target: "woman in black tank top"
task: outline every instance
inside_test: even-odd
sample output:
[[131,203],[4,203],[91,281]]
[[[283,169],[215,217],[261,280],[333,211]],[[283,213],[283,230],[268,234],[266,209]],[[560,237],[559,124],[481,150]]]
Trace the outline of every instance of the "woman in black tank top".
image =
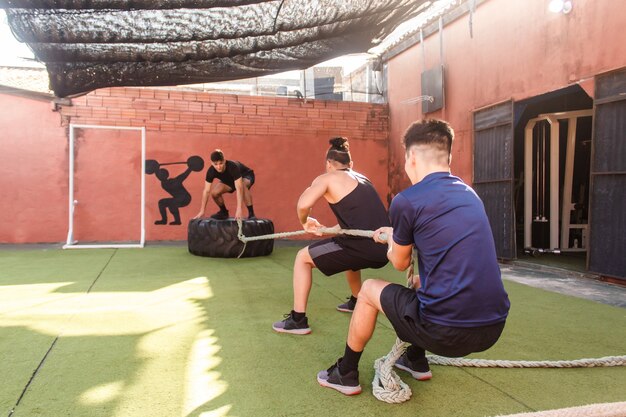
[[[294,262],[293,280],[294,284],[294,299],[293,310],[285,315],[285,319],[273,324],[273,329],[278,332],[296,334],[307,334],[311,332],[306,315],[307,302],[312,283],[312,269],[317,268],[323,273],[328,276],[344,271],[350,288],[351,296],[347,302],[336,307],[338,311],[352,313],[361,285],[361,268],[381,268],[387,264],[386,245],[376,243],[370,238],[340,235],[315,242],[299,251]],[[390,225],[385,207],[371,182],[364,176],[352,170],[352,162],[346,138],[332,138],[326,157],[326,173],[316,178],[300,197],[298,204],[298,217],[305,231],[320,235],[317,229],[322,226],[317,220],[309,216],[310,211],[316,201],[323,197],[327,200],[341,228],[348,229],[375,230],[381,227]],[[354,184],[356,180],[356,187],[350,189]]]
[[[341,228],[345,229],[374,230],[385,225],[390,225],[386,209],[371,182],[363,175],[351,170],[346,171],[358,181],[356,188],[336,203],[328,203],[331,209],[335,215]],[[380,262],[386,262],[386,247],[373,241],[372,239],[345,235],[338,235],[333,239],[347,250],[351,251],[354,256],[374,259]]]

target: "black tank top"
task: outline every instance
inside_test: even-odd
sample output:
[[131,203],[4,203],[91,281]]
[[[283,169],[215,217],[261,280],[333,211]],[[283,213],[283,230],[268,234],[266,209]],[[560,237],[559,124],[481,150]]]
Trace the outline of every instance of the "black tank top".
[[[354,171],[348,171],[358,182],[356,188],[336,203],[329,205],[336,217],[341,228],[346,229],[375,230],[384,226],[390,226],[390,222],[385,208],[372,183],[364,176]],[[332,239],[347,251],[358,257],[377,261],[386,262],[387,245],[374,242],[371,238],[343,235],[337,235]]]

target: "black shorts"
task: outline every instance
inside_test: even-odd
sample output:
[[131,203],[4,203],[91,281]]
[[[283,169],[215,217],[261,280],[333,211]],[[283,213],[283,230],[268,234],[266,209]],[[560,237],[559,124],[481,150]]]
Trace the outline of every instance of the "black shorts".
[[242,178],[248,179],[250,183],[249,190],[254,185],[255,181],[255,176],[253,171],[250,172],[242,176]]
[[410,343],[435,354],[448,357],[460,357],[475,352],[483,351],[494,345],[499,338],[504,328],[505,322],[479,327],[453,327],[436,324],[421,318],[416,322],[404,313],[406,308],[415,308],[419,315],[417,295],[415,290],[396,284],[390,284],[383,289],[380,300],[383,311],[391,323],[396,333],[401,340]]
[[327,276],[333,275],[344,271],[351,270],[356,271],[367,268],[372,268],[377,269],[386,265],[388,261],[380,262],[355,256],[344,249],[331,238],[318,241],[308,246],[309,253],[315,265],[321,272]]
[[[240,178],[245,179],[243,178],[247,179],[250,181],[250,185],[247,189],[251,189],[255,182],[255,177],[254,172],[250,172]],[[230,189],[231,190],[227,192],[230,193],[234,193],[236,190],[234,183],[232,187],[230,185],[226,184]]]

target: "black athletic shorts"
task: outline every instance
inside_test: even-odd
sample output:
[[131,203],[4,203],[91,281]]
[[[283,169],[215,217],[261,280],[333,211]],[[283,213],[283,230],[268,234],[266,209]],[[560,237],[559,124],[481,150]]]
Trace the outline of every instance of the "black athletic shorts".
[[315,265],[321,272],[327,276],[333,275],[344,271],[351,270],[355,271],[367,268],[379,269],[387,264],[387,259],[383,262],[357,257],[347,251],[338,244],[331,238],[318,241],[308,246],[309,253]]
[[419,315],[417,295],[415,290],[396,284],[390,284],[383,289],[380,300],[383,311],[391,323],[396,333],[400,339],[438,355],[449,357],[461,357],[473,352],[483,351],[494,345],[500,336],[504,328],[505,322],[479,327],[453,327],[436,324],[419,317],[417,322],[405,315],[406,309],[414,309]]
[[255,181],[255,176],[253,171],[250,172],[242,176],[242,178],[248,179],[250,182],[250,188],[254,185]]
[[[251,189],[255,182],[255,176],[253,170],[245,175],[244,175],[240,178],[244,179],[244,178],[249,180],[250,182],[250,187],[247,189]],[[236,188],[228,186],[230,189],[231,190],[227,192],[229,193],[234,193],[236,190]]]

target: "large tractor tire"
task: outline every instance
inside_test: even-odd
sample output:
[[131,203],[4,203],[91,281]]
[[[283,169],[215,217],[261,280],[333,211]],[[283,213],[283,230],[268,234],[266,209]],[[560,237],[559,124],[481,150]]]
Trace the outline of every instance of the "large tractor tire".
[[[238,239],[238,225],[236,219],[218,220],[207,218],[190,220],[188,227],[188,249],[190,253],[198,256],[228,258],[264,256],[271,254],[273,250],[273,239],[267,239],[247,242],[243,254],[244,243]],[[274,234],[274,227],[272,221],[268,219],[254,219],[252,220],[243,220],[242,230],[245,237],[249,237]]]

